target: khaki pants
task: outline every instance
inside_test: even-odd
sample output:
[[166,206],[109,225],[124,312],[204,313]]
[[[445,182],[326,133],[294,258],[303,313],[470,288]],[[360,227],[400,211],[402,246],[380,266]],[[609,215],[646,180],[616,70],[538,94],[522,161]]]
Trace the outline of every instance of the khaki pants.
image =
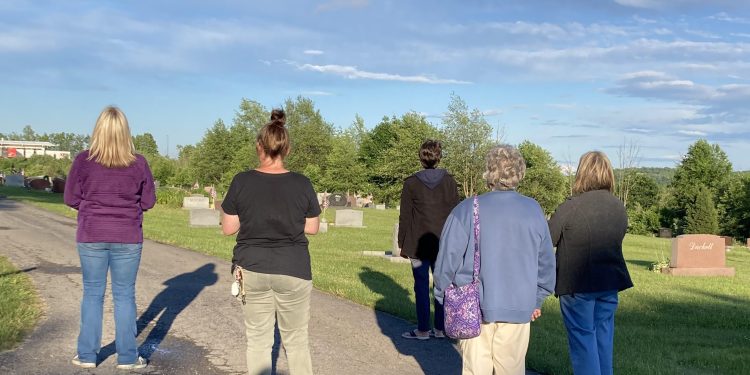
[[482,323],[480,337],[459,341],[463,363],[462,375],[492,375],[494,370],[494,375],[525,375],[525,358],[528,346],[530,331],[530,324],[517,324],[496,322],[496,323]]
[[272,362],[272,348],[274,341],[274,323],[277,321],[282,343],[286,353],[290,375],[312,375],[312,367],[308,341],[308,326],[310,315],[310,295],[312,287],[312,281],[289,276],[257,273],[244,270],[243,277],[246,299],[244,309],[247,343],[247,361],[249,375],[262,375],[271,374]]

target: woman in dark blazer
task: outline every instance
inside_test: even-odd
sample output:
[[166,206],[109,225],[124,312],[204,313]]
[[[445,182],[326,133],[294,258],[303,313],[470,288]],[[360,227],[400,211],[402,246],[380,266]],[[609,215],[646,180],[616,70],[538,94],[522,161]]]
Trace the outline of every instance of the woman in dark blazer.
[[555,293],[559,297],[563,319],[567,332],[571,360],[575,374],[613,374],[612,358],[614,333],[614,316],[618,303],[618,292],[633,286],[622,253],[622,244],[627,228],[627,216],[623,203],[613,195],[615,180],[610,162],[604,153],[597,151],[585,153],[580,159],[573,188],[573,196],[559,206],[549,221],[553,245],[557,247],[557,279]]
[[447,217],[459,201],[457,185],[453,177],[444,169],[435,168],[442,157],[441,142],[427,139],[420,148],[419,157],[424,169],[407,178],[404,182],[400,204],[398,243],[403,257],[410,258],[415,282],[414,286],[418,327],[414,330],[403,333],[402,338],[428,340],[431,335],[439,338],[443,337],[444,323],[443,307],[436,299],[434,303],[435,313],[434,330],[430,331],[430,281],[429,272],[434,270],[438,252],[440,234]]

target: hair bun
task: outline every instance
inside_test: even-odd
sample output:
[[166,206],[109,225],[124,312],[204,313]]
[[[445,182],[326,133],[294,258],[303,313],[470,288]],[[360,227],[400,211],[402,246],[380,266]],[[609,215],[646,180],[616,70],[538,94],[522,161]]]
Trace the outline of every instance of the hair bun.
[[273,109],[271,113],[270,119],[272,124],[275,125],[284,127],[286,120],[285,112],[281,109]]

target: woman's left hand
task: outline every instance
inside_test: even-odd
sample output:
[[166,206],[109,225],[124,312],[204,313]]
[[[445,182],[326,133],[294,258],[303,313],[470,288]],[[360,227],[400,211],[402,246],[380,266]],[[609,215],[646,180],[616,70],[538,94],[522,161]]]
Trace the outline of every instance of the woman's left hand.
[[541,317],[542,314],[540,309],[535,309],[532,313],[531,317],[531,321],[535,321],[537,318]]

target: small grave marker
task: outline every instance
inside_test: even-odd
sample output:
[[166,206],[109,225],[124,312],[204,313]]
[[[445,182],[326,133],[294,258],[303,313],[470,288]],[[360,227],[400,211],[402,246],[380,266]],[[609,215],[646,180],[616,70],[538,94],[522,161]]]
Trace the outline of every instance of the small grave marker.
[[345,207],[347,203],[347,197],[342,194],[337,193],[335,194],[331,194],[328,198],[328,200],[329,206],[334,207]]
[[24,176],[20,175],[7,175],[5,178],[5,186],[12,187],[24,187]]
[[215,227],[220,225],[220,212],[216,210],[212,209],[204,208],[206,209],[190,209],[190,220],[189,222],[191,227]]
[[347,209],[340,209],[336,210],[335,221],[335,227],[354,227],[363,228],[363,211]]
[[398,245],[398,237],[399,225],[397,222],[394,226],[392,238],[392,255],[400,257],[401,255],[401,250],[399,246]]
[[183,202],[182,209],[209,209],[209,198],[202,195],[191,195],[183,198]]

